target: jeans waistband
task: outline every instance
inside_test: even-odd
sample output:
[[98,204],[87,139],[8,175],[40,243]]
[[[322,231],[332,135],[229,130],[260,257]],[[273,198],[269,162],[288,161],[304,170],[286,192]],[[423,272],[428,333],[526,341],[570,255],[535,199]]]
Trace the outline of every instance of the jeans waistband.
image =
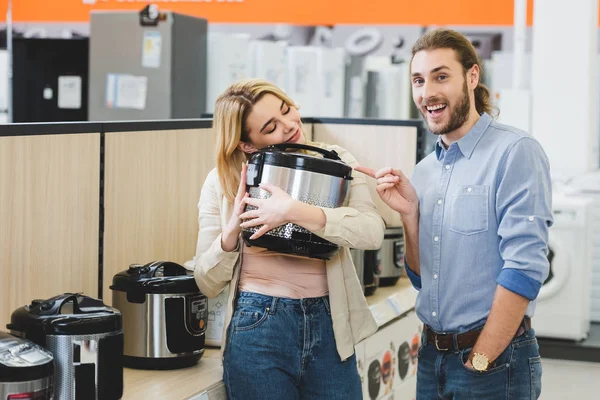
[[270,307],[270,312],[274,313],[278,307],[289,308],[299,310],[303,310],[324,308],[330,313],[330,307],[329,296],[325,296],[312,298],[303,298],[299,299],[279,297],[275,297],[253,292],[247,292],[243,291],[238,293],[237,304],[247,304],[262,305]]

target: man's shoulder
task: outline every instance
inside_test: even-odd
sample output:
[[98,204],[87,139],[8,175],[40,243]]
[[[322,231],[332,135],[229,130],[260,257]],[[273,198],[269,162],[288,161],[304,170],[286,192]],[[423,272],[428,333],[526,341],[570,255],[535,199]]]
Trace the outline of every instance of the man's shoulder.
[[525,130],[509,125],[493,121],[490,125],[490,129],[495,130],[489,135],[486,136],[495,143],[494,148],[503,150],[501,152],[505,158],[509,153],[522,152],[526,152],[531,155],[538,154],[545,158],[546,156],[540,142],[535,137]]
[[535,140],[531,134],[524,130],[511,125],[504,124],[497,121],[493,120],[490,124],[488,129],[493,131],[491,137],[506,142],[508,145],[513,144],[525,138]]

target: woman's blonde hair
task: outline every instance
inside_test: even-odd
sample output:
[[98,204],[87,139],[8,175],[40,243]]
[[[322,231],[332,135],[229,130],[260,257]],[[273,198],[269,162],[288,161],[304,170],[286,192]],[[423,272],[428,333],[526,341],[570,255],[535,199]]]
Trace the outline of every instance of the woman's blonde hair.
[[256,103],[266,94],[271,94],[282,100],[289,106],[298,108],[294,102],[279,88],[266,80],[258,79],[246,79],[229,86],[216,100],[213,123],[213,127],[216,134],[216,150],[217,170],[221,187],[225,196],[233,204],[239,186],[242,163],[247,160],[247,155],[237,145],[242,141],[249,142],[249,130],[246,124],[247,118]]

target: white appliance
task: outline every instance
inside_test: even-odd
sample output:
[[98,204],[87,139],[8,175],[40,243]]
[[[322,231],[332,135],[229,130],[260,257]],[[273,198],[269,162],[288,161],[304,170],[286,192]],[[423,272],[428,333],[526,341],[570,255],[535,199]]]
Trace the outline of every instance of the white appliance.
[[320,117],[340,118],[344,116],[345,84],[346,51],[342,48],[328,48],[322,47],[320,54],[321,60],[319,73],[321,78],[320,91]]
[[293,46],[288,48],[288,62],[286,92],[300,107],[301,114],[306,117],[344,117],[345,84],[345,59],[346,55],[344,50],[340,48],[328,48],[313,46]]
[[248,78],[250,70],[248,49],[250,45],[250,34],[225,34],[212,32],[208,34],[207,57],[207,80],[206,109],[208,113],[213,113],[216,100],[220,94],[232,84],[240,80]]
[[8,71],[8,52],[5,50],[0,50],[0,123],[5,123],[7,119],[8,111],[9,80]]
[[315,89],[319,87],[320,83],[318,62],[319,63],[319,48],[308,46],[294,46],[288,48],[288,59],[286,92],[299,107],[301,115],[305,117],[311,117],[320,116],[318,100],[319,92]]
[[410,114],[412,99],[412,94],[410,82],[409,63],[402,63],[400,64],[390,64],[386,66],[368,68],[367,74],[366,105],[366,117],[372,118],[402,120],[410,119]]
[[585,339],[589,333],[590,325],[591,260],[591,251],[592,227],[590,223],[591,211],[591,199],[585,197],[567,196],[555,194],[553,201],[554,224],[549,231],[549,245],[550,275],[543,285],[537,298],[532,324],[537,336],[541,337],[562,339],[579,340]]
[[569,193],[586,196],[593,200],[591,213],[589,222],[592,226],[592,276],[591,280],[592,284],[591,293],[591,321],[596,322],[600,322],[600,171],[595,171],[590,173],[578,176],[568,181],[566,189]]
[[282,41],[277,42],[262,40],[251,40],[249,48],[249,77],[254,78],[265,79],[285,90],[286,80],[287,54],[287,43]]
[[206,339],[205,344],[208,346],[221,347],[222,343],[223,331],[226,315],[227,305],[229,293],[229,285],[217,297],[208,299],[208,320],[205,335]]

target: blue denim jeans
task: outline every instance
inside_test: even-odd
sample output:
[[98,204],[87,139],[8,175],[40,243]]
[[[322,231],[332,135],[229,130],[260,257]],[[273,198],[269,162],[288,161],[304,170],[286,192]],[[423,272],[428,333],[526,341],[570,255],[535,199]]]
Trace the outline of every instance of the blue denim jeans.
[[450,351],[442,352],[437,350],[435,344],[427,342],[426,335],[422,335],[422,344],[419,350],[417,380],[417,399],[421,400],[442,399],[497,400],[514,399],[523,400],[536,399],[540,396],[542,369],[538,344],[533,329],[513,339],[509,345],[493,364],[489,370],[483,373],[469,369],[464,365],[472,349],[467,349],[457,352]]
[[228,332],[228,338],[223,360],[224,373],[223,377],[229,400],[269,400],[292,399],[362,400],[362,388],[357,366],[355,355],[342,362],[338,354],[334,337],[328,297],[297,299],[277,298],[249,292],[240,292]]

